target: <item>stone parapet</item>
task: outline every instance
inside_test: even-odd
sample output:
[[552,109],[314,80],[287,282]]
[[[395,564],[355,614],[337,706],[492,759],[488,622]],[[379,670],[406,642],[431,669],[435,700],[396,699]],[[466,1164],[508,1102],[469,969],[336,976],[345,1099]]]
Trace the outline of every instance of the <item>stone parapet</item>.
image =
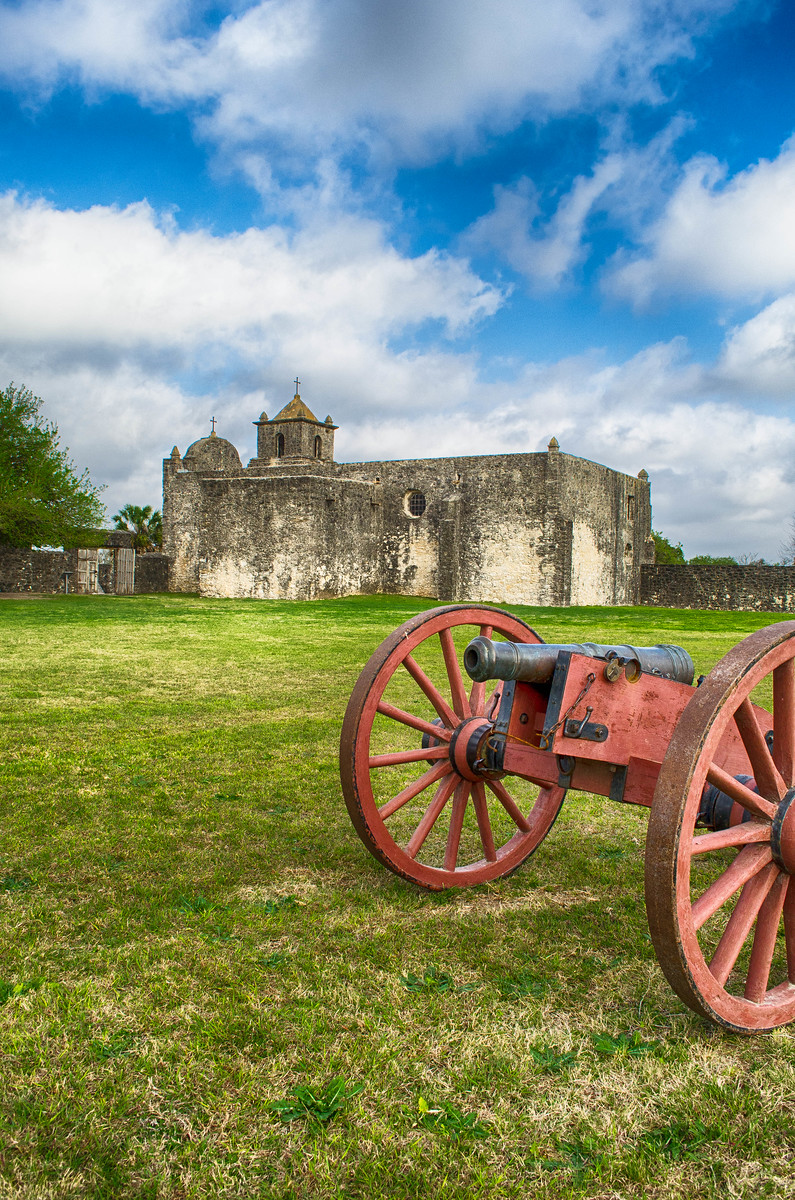
[[795,612],[795,567],[761,564],[738,565],[659,564],[641,566],[641,604],[665,607],[712,610],[757,611],[777,613]]

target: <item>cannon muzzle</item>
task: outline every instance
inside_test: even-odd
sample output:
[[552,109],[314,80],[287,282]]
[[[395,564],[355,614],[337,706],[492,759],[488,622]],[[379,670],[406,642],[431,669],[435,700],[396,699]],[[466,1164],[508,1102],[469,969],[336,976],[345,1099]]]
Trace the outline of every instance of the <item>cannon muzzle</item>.
[[518,643],[496,641],[480,636],[471,641],[464,652],[464,666],[470,677],[477,682],[493,679],[516,680],[533,683],[548,683],[552,678],[560,652],[566,651],[599,659],[617,659],[637,664],[636,671],[665,677],[682,683],[691,684],[694,676],[694,664],[688,653],[677,645],[657,645],[650,647],[637,647],[625,645]]

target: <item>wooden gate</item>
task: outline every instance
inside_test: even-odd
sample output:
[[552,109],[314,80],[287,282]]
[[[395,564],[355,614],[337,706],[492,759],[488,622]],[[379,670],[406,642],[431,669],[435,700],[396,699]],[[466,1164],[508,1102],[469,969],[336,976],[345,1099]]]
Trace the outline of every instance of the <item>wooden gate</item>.
[[115,591],[117,595],[134,594],[135,549],[121,547],[116,549],[115,574]]
[[76,592],[83,594],[90,594],[97,593],[99,589],[98,582],[98,549],[77,549],[77,569]]

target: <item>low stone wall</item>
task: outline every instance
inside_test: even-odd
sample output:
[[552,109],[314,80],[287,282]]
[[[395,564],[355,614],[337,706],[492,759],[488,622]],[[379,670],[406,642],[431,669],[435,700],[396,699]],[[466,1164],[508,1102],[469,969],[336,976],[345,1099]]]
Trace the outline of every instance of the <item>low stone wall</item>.
[[[77,582],[77,551],[73,549],[60,551],[23,549],[0,545],[0,592],[58,594],[66,591],[65,572],[71,572],[69,580],[69,593],[75,591]],[[135,560],[134,589],[136,593],[168,592],[169,588],[170,557],[161,553],[137,554]],[[112,566],[107,550],[101,550],[98,574],[100,586],[113,592]],[[107,539],[107,547],[130,545],[131,534],[112,532]]]
[[701,565],[660,564],[641,566],[641,604],[665,607],[714,610],[759,611],[788,613],[795,611],[795,568],[769,565]]
[[147,593],[167,592],[169,588],[169,573],[171,561],[170,557],[162,553],[155,552],[144,554],[136,554],[135,564],[134,589],[136,594]]
[[77,555],[76,550],[54,551],[23,549],[0,545],[0,592],[63,593],[65,589],[64,572],[73,572],[69,581],[69,591],[73,590],[76,581]]

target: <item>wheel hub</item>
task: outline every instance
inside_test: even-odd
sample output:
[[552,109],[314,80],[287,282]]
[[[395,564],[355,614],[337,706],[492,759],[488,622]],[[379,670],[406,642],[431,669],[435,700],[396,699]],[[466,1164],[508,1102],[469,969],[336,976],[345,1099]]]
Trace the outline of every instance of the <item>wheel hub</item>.
[[771,838],[771,847],[774,859],[786,871],[790,874],[795,873],[795,802],[795,788],[790,788],[780,803],[772,823]]
[[450,760],[458,774],[470,781],[475,781],[494,774],[487,769],[483,760],[482,749],[485,738],[493,731],[493,724],[481,717],[473,717],[462,721],[455,731],[450,743]]

